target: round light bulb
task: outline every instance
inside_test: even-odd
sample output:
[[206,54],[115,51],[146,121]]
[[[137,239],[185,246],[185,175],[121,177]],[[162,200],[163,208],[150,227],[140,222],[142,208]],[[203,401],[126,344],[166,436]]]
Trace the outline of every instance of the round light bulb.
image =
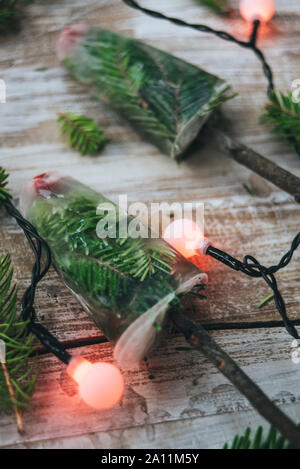
[[248,22],[252,22],[256,20],[260,20],[261,22],[266,23],[271,20],[275,13],[275,4],[274,0],[241,0],[240,5],[240,12],[242,17]]
[[83,401],[89,406],[98,410],[103,410],[113,408],[121,399],[124,392],[124,379],[119,369],[114,365],[107,363],[97,363],[93,364],[81,357],[73,357],[67,369],[68,374],[78,383],[79,389],[79,393]]
[[194,221],[190,219],[179,219],[172,222],[166,229],[163,235],[164,240],[180,253],[186,258],[190,258],[197,254],[197,248],[201,240],[205,239],[204,238],[202,231],[198,225]]

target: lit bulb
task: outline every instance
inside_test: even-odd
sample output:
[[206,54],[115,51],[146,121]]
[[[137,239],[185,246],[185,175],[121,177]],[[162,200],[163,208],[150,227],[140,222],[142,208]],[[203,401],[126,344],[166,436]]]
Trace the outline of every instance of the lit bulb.
[[172,222],[166,229],[163,235],[164,240],[180,253],[187,259],[192,257],[198,253],[197,249],[199,244],[204,238],[202,231],[196,223],[189,219],[179,219]]
[[275,4],[274,0],[241,0],[240,5],[240,12],[242,17],[248,22],[252,22],[256,20],[260,20],[261,22],[266,23],[271,20],[275,13]]
[[98,410],[103,410],[112,408],[121,400],[124,390],[124,379],[119,369],[114,365],[107,363],[97,363],[93,364],[81,357],[73,357],[70,362],[67,368],[68,373],[78,384],[79,393],[83,401],[89,406]]

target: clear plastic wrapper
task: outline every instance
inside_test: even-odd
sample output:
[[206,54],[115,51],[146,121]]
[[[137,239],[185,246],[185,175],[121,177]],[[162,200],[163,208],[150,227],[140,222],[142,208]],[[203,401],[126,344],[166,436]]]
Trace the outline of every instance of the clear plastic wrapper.
[[[50,245],[55,267],[64,282],[76,297],[89,315],[109,339],[115,343],[115,357],[120,363],[140,361],[151,348],[165,319],[169,306],[178,295],[188,292],[197,285],[206,282],[206,275],[185,259],[163,240],[159,238],[151,238],[148,228],[144,228],[150,235],[146,237],[131,237],[130,232],[130,224],[133,220],[117,206],[103,196],[77,181],[54,173],[44,173],[31,180],[23,189],[21,200],[22,212]],[[114,235],[105,236],[98,228],[115,227]],[[110,212],[108,206],[114,208]]]
[[58,55],[64,65],[75,78],[84,84],[102,101],[133,125],[137,131],[171,157],[178,160],[195,139],[212,110],[229,98],[227,92],[229,88],[225,81],[193,65],[143,43],[97,27],[89,27],[82,25],[76,25],[62,32],[58,44]]

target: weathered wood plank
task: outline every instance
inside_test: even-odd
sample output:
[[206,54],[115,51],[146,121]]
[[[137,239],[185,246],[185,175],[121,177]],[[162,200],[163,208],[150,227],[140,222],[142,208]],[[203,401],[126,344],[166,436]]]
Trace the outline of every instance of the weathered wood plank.
[[[241,411],[240,413],[226,415],[221,414],[210,417],[196,417],[188,419],[157,423],[158,424],[145,425],[117,430],[112,430],[104,432],[98,432],[72,437],[20,443],[5,447],[11,449],[221,449],[225,442],[231,443],[233,438],[236,434],[243,434],[247,425],[256,430],[260,425],[264,427],[266,433],[269,429],[268,425],[257,415],[252,412],[245,412]],[[297,403],[295,406],[299,416],[300,407]],[[281,409],[285,410],[287,406],[283,405]]]
[[[10,184],[14,197],[18,198],[22,184],[38,172],[54,169],[67,173],[116,200],[119,193],[127,193],[129,201],[205,202],[206,232],[220,247],[239,257],[251,253],[266,265],[275,264],[287,250],[294,235],[299,231],[300,208],[293,203],[290,197],[217,152],[212,142],[202,146],[180,165],[176,165],[151,145],[142,141],[134,132],[86,94],[82,87],[66,76],[55,55],[55,44],[60,30],[69,24],[87,21],[138,38],[187,60],[227,79],[240,95],[224,107],[230,132],[261,153],[300,176],[300,159],[295,152],[269,133],[267,127],[258,125],[258,119],[265,99],[266,84],[260,65],[251,53],[211,36],[151,19],[129,9],[118,0],[82,1],[76,0],[36,2],[28,8],[27,19],[19,36],[1,39],[0,76],[7,84],[7,103],[0,106],[0,163],[11,172]],[[237,432],[242,432],[249,423],[255,425],[260,421],[242,397],[198,354],[176,349],[185,344],[181,338],[171,338],[167,346],[158,349],[146,365],[126,372],[128,387],[122,406],[104,414],[95,413],[79,403],[72,385],[62,373],[62,367],[54,358],[47,355],[40,358],[42,373],[31,411],[26,414],[27,434],[21,439],[16,433],[12,416],[1,415],[0,445],[28,447],[178,447],[219,447]],[[299,420],[298,367],[289,360],[290,338],[283,329],[215,332],[215,336],[272,398],[282,406],[295,420]],[[272,321],[279,318],[271,302],[260,311],[255,305],[269,292],[262,281],[251,280],[207,259],[203,266],[210,276],[206,300],[198,303],[195,318],[205,324],[251,321]],[[73,344],[91,338],[102,339],[101,334],[52,271],[37,292],[38,317],[59,339]],[[275,72],[276,85],[283,90],[289,90],[292,80],[299,78],[300,55],[298,49],[300,6],[298,1],[277,0],[277,16],[259,40]],[[105,128],[111,142],[101,157],[84,159],[68,149],[60,138],[55,124],[56,114],[67,109],[91,115]],[[0,253],[11,250],[21,293],[30,281],[31,256],[20,230],[0,211]],[[191,0],[165,0],[159,7],[163,11],[190,21],[198,20],[246,37],[245,24],[239,20],[227,21],[214,15]],[[300,253],[297,253],[293,262],[277,277],[292,319],[300,319],[299,272]],[[111,359],[111,347],[108,343],[75,350],[93,358]],[[151,8],[159,8],[154,0],[141,0],[142,4]],[[257,197],[250,197],[243,187],[245,183],[254,189]]]
[[[65,373],[65,367],[53,357],[48,355],[40,357],[41,375],[33,401],[33,408],[25,414],[26,433],[22,437],[17,434],[12,416],[1,415],[0,445],[4,447],[18,444],[26,446],[30,443],[37,445],[51,445],[50,439],[76,436],[98,432],[106,432],[95,437],[94,443],[95,447],[126,447],[130,446],[153,447],[186,447],[219,446],[236,432],[242,432],[249,422],[257,423],[258,419],[248,403],[220,373],[200,354],[192,350],[188,351],[181,348],[186,344],[183,338],[173,336],[160,345],[146,363],[142,363],[139,367],[125,369],[126,391],[122,404],[110,411],[96,412],[80,402],[74,385]],[[291,343],[283,331],[275,329],[232,332],[214,332],[213,336],[278,405],[282,406],[295,420],[299,419],[300,402],[299,385],[299,365],[293,364],[290,357]],[[108,343],[74,350],[73,353],[82,354],[90,360],[111,360],[112,346]],[[186,436],[180,434],[180,430],[184,433],[188,423],[192,425]],[[208,424],[210,428],[208,435],[204,436]],[[116,442],[115,434],[120,436],[120,442]],[[89,440],[94,438],[88,436],[81,441]],[[141,432],[135,444],[134,438]],[[213,428],[220,426],[214,434]],[[166,434],[169,428],[172,435]],[[75,440],[80,444],[81,439]],[[158,424],[164,424],[161,428]]]

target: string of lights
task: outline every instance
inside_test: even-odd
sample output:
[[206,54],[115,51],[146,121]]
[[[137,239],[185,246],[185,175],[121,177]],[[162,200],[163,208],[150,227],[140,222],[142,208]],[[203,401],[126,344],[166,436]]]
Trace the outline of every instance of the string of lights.
[[[45,327],[36,321],[36,312],[34,306],[36,292],[39,282],[47,275],[52,263],[52,258],[50,248],[46,241],[40,236],[34,226],[27,220],[22,215],[12,203],[10,199],[6,199],[4,203],[7,213],[14,218],[19,226],[23,231],[33,252],[35,258],[35,262],[32,271],[31,282],[24,294],[22,300],[22,305],[21,316],[24,321],[28,321],[28,331],[34,334],[49,353],[53,354],[61,361],[67,365],[67,372],[73,380],[77,382],[80,395],[83,401],[90,406],[96,409],[103,410],[113,407],[121,399],[124,389],[124,382],[123,377],[119,369],[110,363],[91,363],[82,357],[78,356],[74,357],[67,352],[63,344],[56,339]],[[44,263],[43,267],[43,258],[45,258]]]
[[[14,218],[19,226],[23,231],[34,254],[35,262],[32,270],[31,283],[24,293],[22,300],[22,305],[21,316],[24,321],[28,321],[28,330],[35,334],[39,340],[46,348],[50,352],[57,356],[60,360],[66,364],[70,363],[71,357],[65,349],[63,345],[46,329],[40,324],[36,322],[36,312],[34,306],[36,291],[38,284],[47,275],[52,263],[52,258],[50,249],[46,241],[40,236],[35,228],[29,221],[25,219],[13,204],[9,198],[4,203],[7,213]],[[42,255],[44,255],[45,260],[43,268],[42,264]]]
[[[62,344],[43,326],[36,322],[36,315],[34,304],[36,289],[40,281],[44,278],[51,266],[51,254],[49,246],[40,236],[32,224],[27,221],[15,207],[8,198],[4,204],[9,215],[13,217],[23,231],[35,256],[35,263],[33,267],[31,283],[24,294],[22,302],[22,318],[29,321],[28,331],[36,335],[47,351],[53,354],[67,366],[67,373],[78,385],[78,392],[84,402],[91,407],[97,410],[104,410],[114,407],[120,400],[124,392],[124,379],[119,369],[110,363],[91,363],[83,357],[70,355]],[[298,448],[300,444],[300,433],[296,426],[260,389],[216,343],[202,327],[193,323],[178,310],[172,310],[170,315],[178,330],[182,332],[190,344],[197,349],[202,351],[235,386],[242,392],[258,411],[265,418]],[[300,233],[292,244],[290,251],[283,256],[279,264],[267,270],[273,273],[284,267],[291,261],[294,252],[300,241]],[[226,254],[222,253],[225,263],[240,266],[242,271],[250,270],[252,276],[258,276],[257,265],[249,265],[246,260],[247,267],[243,264]],[[220,255],[221,251],[213,250],[209,241],[203,240],[202,247],[198,245],[198,254],[202,254],[205,245],[209,255]],[[45,255],[44,267],[42,267],[42,259]]]
[[261,10],[261,6],[257,5],[258,11],[257,13],[252,13],[252,9],[249,14],[246,8],[242,10],[244,18],[252,23],[252,31],[248,41],[243,41],[238,39],[226,31],[218,30],[212,28],[206,25],[200,24],[189,23],[177,18],[167,16],[162,13],[142,7],[135,0],[122,0],[126,5],[139,11],[151,17],[158,19],[165,20],[179,26],[191,28],[204,33],[212,34],[226,41],[232,42],[242,47],[253,51],[261,63],[262,65],[264,74],[268,82],[268,88],[267,93],[270,98],[274,91],[273,72],[263,53],[257,46],[257,38],[260,26],[264,23],[270,20],[272,16],[263,10]]
[[[65,348],[45,327],[38,323],[34,306],[36,291],[39,283],[46,275],[51,267],[52,261],[50,248],[47,243],[38,233],[34,226],[26,220],[8,198],[4,204],[9,215],[15,219],[23,231],[34,254],[35,261],[32,271],[31,284],[25,291],[22,301],[22,310],[21,315],[24,320],[28,321],[28,331],[33,333],[50,353],[54,354],[57,358],[67,365],[67,370],[69,374],[78,384],[81,396],[87,404],[97,409],[110,408],[118,402],[123,394],[124,386],[123,378],[119,370],[111,364],[101,363],[92,364],[82,357],[74,357],[67,352]],[[300,243],[300,232],[293,242],[289,251],[285,254],[277,265],[267,268],[262,265],[252,256],[246,256],[242,263],[228,254],[213,247],[210,242],[202,241],[202,245],[197,245],[197,255],[208,254],[237,271],[238,270],[251,277],[264,279],[274,293],[275,301],[278,310],[289,333],[295,338],[299,338],[298,334],[287,315],[284,301],[278,289],[275,273],[288,265]],[[129,0],[122,0],[128,5],[154,17],[170,21],[175,24],[191,27],[200,31],[214,34],[221,38],[238,44],[255,52],[262,64],[264,72],[268,81],[268,94],[272,93],[274,89],[272,70],[266,61],[263,54],[255,45],[260,24],[267,19],[260,15],[253,18],[253,28],[249,42],[240,41],[224,31],[218,31],[204,25],[189,24],[175,18],[170,18],[160,13],[140,7],[136,2]],[[173,239],[167,239],[171,245]]]
[[280,270],[286,267],[291,261],[295,252],[300,244],[300,233],[295,237],[288,252],[283,256],[278,264],[270,267],[265,267],[254,257],[250,255],[246,255],[242,262],[229,254],[213,246],[211,241],[203,236],[201,229],[192,220],[184,219],[176,219],[166,229],[163,236],[165,240],[184,256],[192,261],[194,256],[198,257],[201,256],[209,255],[218,261],[226,265],[235,271],[239,271],[252,278],[263,278],[274,294],[274,298],[277,309],[282,319],[288,333],[295,339],[300,339],[300,338],[294,326],[287,315],[286,306],[282,296],[279,290],[275,274]]
[[[203,238],[202,234],[196,234],[195,243],[195,247],[188,250],[182,248],[183,244],[191,243],[190,239],[193,235],[190,236],[185,229],[181,237],[175,236],[177,223],[181,224],[183,220],[177,220],[168,227],[168,232],[164,236],[165,240],[186,257],[191,257],[196,254],[199,255],[209,255],[219,261],[228,266],[234,270],[242,272],[248,276],[255,278],[263,278],[273,292],[276,306],[288,333],[295,339],[300,339],[299,335],[288,317],[284,300],[278,288],[277,282],[274,274],[288,265],[291,261],[294,253],[300,244],[300,232],[294,239],[288,252],[283,256],[278,264],[268,268],[259,263],[253,256],[249,255],[245,256],[242,262],[223,251],[213,246],[209,240]],[[34,254],[35,262],[32,271],[31,283],[23,295],[21,316],[24,321],[29,320],[28,330],[35,334],[39,340],[46,348],[51,353],[52,353],[64,363],[69,365],[73,357],[66,351],[64,346],[43,326],[36,322],[36,314],[34,306],[35,295],[38,284],[47,274],[51,266],[52,261],[50,248],[47,243],[38,233],[32,224],[25,219],[12,203],[9,199],[4,202],[8,214],[14,218],[23,231]],[[42,256],[44,255],[46,259],[44,267],[42,267]],[[186,241],[183,236],[188,236]]]
[[[173,24],[194,29],[198,31],[214,35],[224,40],[232,42],[244,48],[252,50],[262,64],[264,74],[268,82],[268,87],[267,94],[271,98],[274,92],[273,72],[270,66],[267,62],[263,53],[257,46],[257,39],[260,26],[270,20],[275,12],[275,8],[273,0],[264,0],[256,1],[242,0],[240,3],[240,11],[243,18],[252,24],[252,31],[248,41],[242,41],[225,31],[214,29],[206,25],[190,23],[184,21],[178,18],[170,17],[160,12],[148,9],[141,6],[134,0],[122,0],[126,5],[154,18],[167,21]],[[205,253],[203,252],[203,248],[198,249],[198,253],[202,250],[202,254],[207,254],[211,256],[235,270],[238,270],[251,277],[263,278],[267,284],[273,291],[275,303],[278,311],[281,316],[287,331],[295,340],[300,338],[295,328],[287,316],[285,303],[278,288],[277,281],[274,275],[277,271],[288,265],[300,243],[300,232],[295,238],[290,249],[281,260],[277,266],[267,268],[259,263],[254,257],[249,255],[245,256],[242,263],[228,254],[204,242],[207,249]]]
[[278,287],[277,281],[274,274],[289,264],[295,251],[298,247],[300,243],[300,233],[293,240],[290,250],[285,254],[277,265],[268,268],[259,263],[255,257],[248,255],[244,257],[243,262],[236,259],[224,252],[210,245],[207,249],[206,254],[207,254],[237,271],[241,271],[248,276],[254,278],[263,278],[274,294],[274,298],[277,309],[282,319],[288,333],[295,339],[299,340],[300,338],[297,331],[288,317],[286,310],[286,306]]

